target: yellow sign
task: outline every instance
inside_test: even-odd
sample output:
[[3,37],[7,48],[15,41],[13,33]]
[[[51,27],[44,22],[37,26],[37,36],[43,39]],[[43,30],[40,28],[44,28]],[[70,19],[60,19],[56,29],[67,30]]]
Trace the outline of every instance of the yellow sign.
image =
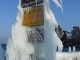
[[34,7],[29,10],[29,12],[28,12],[25,10],[24,10],[23,23],[21,23],[25,26],[37,26],[45,24],[44,23],[44,17],[43,10],[43,6],[36,6],[38,7]]

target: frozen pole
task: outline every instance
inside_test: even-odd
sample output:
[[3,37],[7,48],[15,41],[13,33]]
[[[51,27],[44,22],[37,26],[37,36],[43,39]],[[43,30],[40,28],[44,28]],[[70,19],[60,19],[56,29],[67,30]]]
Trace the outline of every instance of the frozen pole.
[[73,52],[75,52],[75,46],[73,46]]
[[71,52],[71,47],[69,45],[69,52]]

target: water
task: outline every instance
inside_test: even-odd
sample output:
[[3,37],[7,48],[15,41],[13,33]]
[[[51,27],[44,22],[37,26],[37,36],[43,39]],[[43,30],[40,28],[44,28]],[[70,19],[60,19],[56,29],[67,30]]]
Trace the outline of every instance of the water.
[[[56,52],[57,47],[58,47],[58,51],[62,51],[62,48],[63,46],[61,41],[58,37],[55,31],[55,27],[59,26],[58,25],[57,21],[56,20],[54,15],[50,9],[49,4],[49,0],[44,0],[43,7],[44,5],[44,25],[42,26],[37,26],[33,27],[23,26],[22,23],[23,10],[20,5],[21,5],[21,0],[19,0],[18,10],[19,10],[16,17],[16,21],[15,24],[12,25],[12,35],[9,39],[7,43],[7,48],[5,56],[6,54],[6,60],[55,60]],[[36,42],[32,43],[34,42],[29,42],[29,38],[28,40],[29,33],[27,32],[31,31],[33,31],[31,32],[35,34],[36,30],[36,27],[42,29],[44,29],[44,42],[40,43]],[[60,0],[60,4],[58,1],[59,0],[53,0],[56,4],[58,6],[62,9],[62,0]]]
[[5,57],[4,52],[4,51],[1,46],[1,42],[0,45],[0,60],[4,60],[4,55]]

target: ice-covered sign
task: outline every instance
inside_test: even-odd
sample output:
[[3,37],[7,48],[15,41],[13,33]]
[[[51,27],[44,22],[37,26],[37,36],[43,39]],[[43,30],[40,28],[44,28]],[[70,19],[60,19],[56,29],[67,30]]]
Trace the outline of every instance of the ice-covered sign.
[[33,7],[29,9],[29,8],[24,9],[24,13],[23,20],[22,24],[25,26],[39,26],[44,24],[44,17],[43,10],[43,6],[41,5],[42,6]]
[[43,2],[43,0],[22,0],[21,3],[21,7],[23,8],[34,5],[39,4]]
[[[21,5],[21,0],[19,0],[18,10],[18,14],[17,15],[15,24],[12,25],[12,34],[10,39],[8,40],[6,54],[6,59],[9,60],[55,60],[56,49],[58,45],[59,51],[62,47],[62,43],[58,37],[54,30],[55,26],[56,26],[58,25],[54,16],[54,15],[50,9],[49,5],[49,1],[51,0],[44,0],[43,6],[44,6],[44,10],[41,8],[42,6],[37,5],[39,6],[36,8],[29,7],[32,9],[27,11],[26,11],[28,9],[24,10],[25,9],[21,7],[20,3]],[[37,15],[38,13],[40,16],[44,15],[44,26],[40,26],[30,27],[26,26],[26,27],[22,25],[22,17],[25,17],[23,16],[23,12],[25,13],[24,15],[27,16],[31,16],[31,17],[30,19],[26,19],[23,21],[28,20],[29,20],[33,17],[32,16],[39,17],[39,16],[34,14],[33,10],[34,12],[35,10]],[[28,31],[35,31],[32,33],[36,33],[36,31],[41,39],[44,38],[44,41],[46,42],[42,43],[33,42],[35,43],[31,42],[29,42],[28,35]],[[43,34],[42,31],[38,30],[38,29],[36,30],[37,27],[41,29],[44,29],[44,36],[45,37],[41,36]],[[31,10],[31,13],[28,13],[31,15],[26,15],[28,11],[30,12]],[[34,0],[37,1],[43,1],[41,0]],[[38,9],[42,9],[43,10],[37,10]],[[42,11],[45,13],[43,15]],[[28,1],[32,1],[30,0],[25,0]],[[25,3],[24,6],[26,6]],[[27,8],[29,8],[28,6]]]

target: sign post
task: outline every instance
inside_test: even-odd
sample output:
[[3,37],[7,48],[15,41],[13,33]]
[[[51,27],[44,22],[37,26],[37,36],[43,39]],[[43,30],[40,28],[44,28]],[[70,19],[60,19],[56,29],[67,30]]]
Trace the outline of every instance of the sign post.
[[[23,26],[27,26],[32,28],[32,27],[36,29],[35,33],[34,33],[31,31],[29,31],[29,36],[28,37],[30,42],[35,42],[35,41],[39,42],[39,43],[44,41],[44,29],[39,27],[44,25],[44,9],[42,4],[40,3],[43,3],[43,0],[21,0],[21,7],[23,8],[23,12],[24,12],[22,24]],[[37,26],[37,28],[34,27]]]

